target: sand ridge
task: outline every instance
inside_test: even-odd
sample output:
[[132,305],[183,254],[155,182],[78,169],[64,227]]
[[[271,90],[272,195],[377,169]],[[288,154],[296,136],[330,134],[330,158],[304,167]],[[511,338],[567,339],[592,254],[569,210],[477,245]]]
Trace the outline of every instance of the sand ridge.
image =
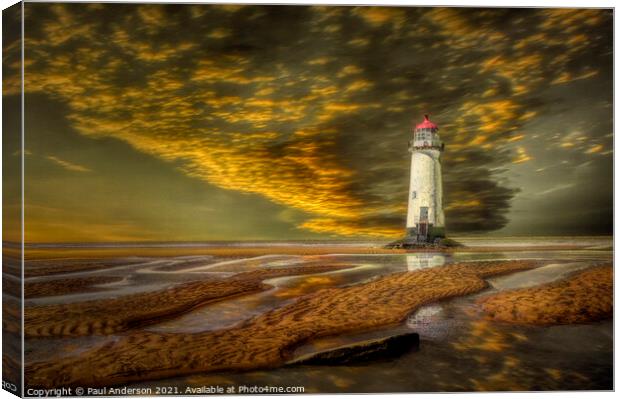
[[166,289],[142,293],[132,294],[113,298],[70,303],[25,307],[25,337],[80,336],[98,334],[111,334],[142,326],[159,322],[167,318],[178,316],[196,307],[235,296],[268,289],[272,286],[262,283],[265,279],[283,276],[320,273],[342,269],[346,266],[332,265],[311,265],[305,266],[267,268],[240,273],[225,279],[210,278],[192,282],[178,284]]
[[478,301],[488,318],[499,321],[523,324],[548,325],[584,323],[610,318],[613,314],[613,268],[610,264],[591,268],[573,274],[564,280],[529,288],[507,291],[484,297]]
[[446,298],[471,294],[487,287],[484,277],[534,268],[543,264],[536,261],[492,261],[462,263],[410,272],[394,273],[363,284],[337,288],[326,288],[302,297],[292,303],[258,316],[235,328],[199,333],[157,333],[137,331],[122,336],[119,340],[72,357],[30,364],[26,368],[26,379],[29,387],[80,386],[95,386],[121,384],[149,379],[158,379],[201,372],[270,368],[282,365],[291,355],[296,346],[311,339],[343,333],[367,330],[404,321],[412,311],[425,304]]

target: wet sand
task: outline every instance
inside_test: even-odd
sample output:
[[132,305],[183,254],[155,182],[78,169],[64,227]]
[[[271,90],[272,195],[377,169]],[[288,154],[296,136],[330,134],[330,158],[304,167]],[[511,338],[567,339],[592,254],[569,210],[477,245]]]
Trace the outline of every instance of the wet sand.
[[2,270],[3,274],[8,274],[17,277],[21,277],[21,246],[18,244],[3,242],[2,251]]
[[140,260],[106,259],[105,261],[86,258],[80,258],[76,259],[72,258],[48,259],[26,259],[25,276],[26,278],[46,276],[50,276],[60,274],[94,271],[104,268],[113,267],[117,265],[130,265],[140,263]]
[[15,298],[21,298],[21,281],[17,278],[12,278],[5,275],[2,282],[3,294],[7,294]]
[[17,299],[7,297],[3,297],[2,305],[3,317],[2,319],[3,333],[11,334],[17,339],[21,340],[21,319],[22,315],[21,302]]
[[34,282],[26,282],[24,288],[24,296],[26,299],[44,297],[64,295],[81,292],[87,290],[90,292],[101,291],[107,289],[104,287],[99,287],[98,285],[122,281],[124,279],[119,276],[92,276],[88,277],[65,278],[57,280]]
[[315,265],[302,267],[269,268],[241,273],[229,278],[203,278],[202,280],[175,285],[167,289],[123,296],[114,298],[72,303],[25,307],[25,337],[79,336],[99,334],[111,334],[159,322],[165,319],[181,315],[199,306],[233,297],[239,295],[268,289],[272,287],[263,283],[265,279],[284,276],[320,273],[342,269],[342,266],[328,266]]
[[26,252],[26,261],[43,262],[48,259],[58,260],[63,259],[74,260],[76,264],[86,264],[95,260],[130,257],[138,253],[154,258],[185,256],[215,256],[223,258],[246,258],[267,255],[323,255],[339,253],[346,254],[386,254],[405,253],[405,250],[387,249],[381,247],[330,245],[318,245],[262,246],[221,246],[189,247],[121,247],[99,248],[29,248]]
[[[119,339],[76,356],[29,364],[26,368],[26,377],[29,387],[80,386],[93,386],[112,385],[205,372],[258,369],[278,367],[291,357],[295,348],[301,344],[316,338],[345,333],[369,330],[402,322],[414,310],[425,304],[448,298],[475,293],[487,287],[486,277],[535,268],[543,263],[535,261],[520,260],[511,261],[468,262],[410,272],[395,273],[353,286],[323,289],[301,297],[294,302],[256,317],[237,327],[225,330],[199,333],[156,333],[137,331],[122,335]],[[41,312],[40,326],[44,328],[49,315]],[[61,323],[56,329],[73,331]],[[67,319],[61,313],[58,318]]]
[[484,246],[452,248],[446,250],[446,252],[476,253],[485,253],[508,252],[529,252],[534,250],[537,251],[559,251],[582,250],[592,249],[587,246],[581,245],[543,245],[539,246]]
[[613,317],[613,265],[606,265],[591,268],[574,274],[563,280],[530,288],[507,291],[481,298],[478,302],[486,313],[488,318],[498,321],[522,324],[547,325],[586,323],[607,319]]
[[[388,249],[381,245],[372,246],[364,245],[262,245],[258,244],[241,246],[235,245],[185,246],[165,246],[89,247],[43,248],[26,248],[25,257],[27,263],[26,272],[27,277],[42,275],[49,273],[61,273],[95,269],[101,266],[101,260],[109,260],[121,258],[132,258],[137,253],[154,258],[183,256],[214,256],[222,258],[245,258],[269,255],[295,255],[364,254],[396,254],[430,252],[440,252],[449,253],[456,252],[479,253],[502,252],[510,251],[517,252],[537,250],[544,251],[553,251],[591,249],[591,245],[585,244],[556,244],[533,246],[517,246],[513,245],[491,246],[468,246],[448,248],[438,248],[432,247],[413,249]],[[65,266],[58,268],[58,261],[65,261]]]

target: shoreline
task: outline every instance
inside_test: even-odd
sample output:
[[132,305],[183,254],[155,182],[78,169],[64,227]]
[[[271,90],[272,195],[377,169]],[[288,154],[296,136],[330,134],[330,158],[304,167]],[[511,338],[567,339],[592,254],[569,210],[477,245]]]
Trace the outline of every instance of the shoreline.
[[[560,244],[556,245],[471,246],[444,248],[390,249],[381,247],[355,246],[332,246],[328,245],[306,246],[245,246],[241,247],[227,246],[192,247],[140,247],[106,248],[30,248],[25,249],[25,260],[33,265],[50,261],[67,260],[88,262],[97,259],[149,257],[202,256],[215,256],[225,258],[239,258],[269,255],[296,255],[300,256],[325,255],[337,255],[400,254],[433,252],[438,253],[520,252],[537,251],[560,251],[583,250],[595,251],[604,250],[611,250],[611,248],[602,248],[591,245]],[[142,255],[136,256],[137,252]]]

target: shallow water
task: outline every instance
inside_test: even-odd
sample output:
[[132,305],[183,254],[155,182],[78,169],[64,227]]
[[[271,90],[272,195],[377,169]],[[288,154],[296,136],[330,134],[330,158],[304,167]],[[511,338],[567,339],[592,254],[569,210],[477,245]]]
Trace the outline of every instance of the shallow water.
[[[245,259],[219,259],[211,256],[156,259],[145,257],[143,263],[71,274],[73,278],[80,275],[123,275],[123,282],[106,285],[107,291],[34,299],[29,303],[50,303],[102,298],[160,288],[181,282],[217,276],[224,277],[258,268],[318,264],[335,264],[348,266],[343,270],[309,275],[284,277],[267,280],[273,289],[204,306],[180,317],[147,327],[148,331],[169,332],[199,332],[229,328],[320,289],[355,284],[392,273],[411,271],[458,262],[510,259],[536,259],[550,261],[541,268],[488,279],[490,287],[482,293],[432,304],[418,309],[402,324],[362,333],[319,339],[296,348],[295,357],[351,343],[408,331],[419,332],[421,339],[420,348],[397,358],[345,366],[290,366],[264,371],[187,376],[161,381],[140,383],[132,386],[156,386],[173,385],[184,391],[186,386],[218,385],[303,386],[306,392],[433,392],[441,391],[612,389],[613,326],[611,321],[585,325],[546,327],[527,327],[484,321],[475,303],[476,298],[497,291],[533,286],[557,280],[573,272],[598,263],[612,261],[612,252],[604,249],[590,250],[531,251],[468,253],[430,253],[377,255],[263,256]],[[47,359],[60,350],[67,356],[118,339],[114,337],[93,337],[89,338],[30,340],[27,344],[26,362]],[[611,245],[610,240],[593,239],[587,246],[599,248]]]
[[[476,298],[498,290],[528,286],[533,276],[530,271],[510,275],[493,278],[493,284],[489,289],[477,294],[425,306],[417,310],[402,324],[373,331],[319,339],[299,347],[294,354],[296,358],[353,343],[413,331],[419,333],[421,341],[419,349],[408,352],[397,358],[350,365],[313,366],[307,365],[288,366],[273,370],[188,376],[161,381],[178,387],[209,385],[238,386],[303,386],[306,393],[385,392],[424,392],[566,390],[611,390],[613,379],[613,324],[611,320],[592,324],[545,327],[512,325],[487,321],[482,318],[475,303]],[[545,272],[560,271],[560,265],[553,265]],[[552,281],[556,278],[545,277],[544,281]],[[566,264],[573,270],[578,270],[571,264]]]
[[[477,297],[501,290],[519,288],[555,281],[574,271],[611,259],[610,254],[572,253],[507,253],[445,256],[438,254],[379,256],[355,256],[345,258],[352,263],[370,266],[362,273],[354,268],[340,274],[356,276],[349,283],[399,271],[412,270],[460,261],[483,259],[551,259],[559,261],[542,268],[489,279],[491,287],[482,293],[426,306],[416,311],[403,324],[369,332],[320,339],[297,348],[296,357],[370,339],[388,336],[409,331],[419,332],[421,339],[420,348],[395,359],[343,366],[290,366],[272,370],[241,373],[222,373],[210,375],[196,375],[162,381],[179,387],[208,385],[304,386],[306,392],[434,392],[443,391],[612,389],[613,326],[611,321],[585,325],[545,327],[526,327],[483,321],[474,302]],[[280,287],[267,294],[275,296]],[[333,285],[344,285],[341,280]]]

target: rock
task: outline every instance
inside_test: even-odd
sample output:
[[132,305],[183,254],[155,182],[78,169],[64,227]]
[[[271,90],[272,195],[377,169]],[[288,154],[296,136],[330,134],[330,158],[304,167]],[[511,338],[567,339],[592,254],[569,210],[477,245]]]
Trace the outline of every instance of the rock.
[[419,334],[412,332],[393,336],[364,341],[351,344],[324,351],[303,356],[294,360],[288,364],[295,365],[336,365],[397,357],[408,351],[419,348]]
[[438,241],[438,245],[445,247],[464,247],[464,245],[452,239],[448,238],[441,238],[439,242]]

